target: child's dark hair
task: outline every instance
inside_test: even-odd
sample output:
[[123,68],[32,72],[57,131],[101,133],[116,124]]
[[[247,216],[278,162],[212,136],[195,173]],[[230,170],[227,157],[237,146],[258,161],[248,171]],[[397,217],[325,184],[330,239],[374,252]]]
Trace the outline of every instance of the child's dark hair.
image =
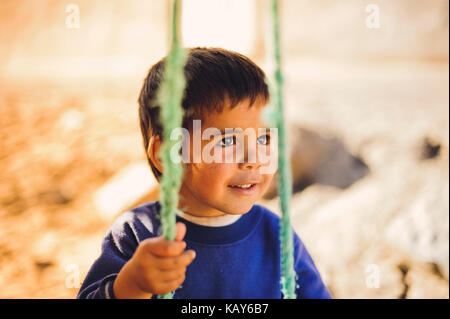
[[[264,80],[265,74],[256,64],[246,57],[238,53],[219,48],[209,48],[198,47],[188,49],[188,56],[184,71],[186,83],[182,104],[184,112],[183,127],[188,128],[193,118],[202,119],[202,114],[207,114],[215,111],[220,112],[226,104],[232,108],[242,101],[248,99],[251,107],[258,98],[265,102],[269,102],[269,95],[268,88]],[[140,124],[144,147],[150,166],[155,177],[159,180],[161,175],[152,162],[147,153],[150,137],[159,135],[162,140],[162,126],[159,119],[159,107],[157,97],[157,93],[163,78],[165,57],[152,66],[145,80],[139,96],[139,112]]]

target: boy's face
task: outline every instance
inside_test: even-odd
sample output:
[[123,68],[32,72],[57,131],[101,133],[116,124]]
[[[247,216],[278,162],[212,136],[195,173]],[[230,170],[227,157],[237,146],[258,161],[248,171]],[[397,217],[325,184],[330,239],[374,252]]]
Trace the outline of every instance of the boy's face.
[[[207,129],[216,128],[214,132],[223,131],[213,138],[209,133],[201,139],[202,159],[195,162],[192,155],[190,163],[183,164],[185,171],[183,182],[180,191],[180,203],[179,208],[193,215],[200,216],[218,216],[226,214],[243,214],[249,211],[256,201],[260,199],[267,189],[275,173],[275,169],[267,170],[277,158],[273,151],[275,141],[274,137],[261,120],[261,113],[266,106],[263,102],[256,101],[250,108],[248,101],[242,101],[232,109],[226,106],[221,113],[213,113],[204,117],[201,122],[201,128],[193,128],[190,132],[190,154],[194,154],[194,145],[193,140],[197,133],[197,140]],[[204,159],[211,154],[220,155],[213,161]],[[238,128],[247,133],[254,132],[254,136],[240,133]],[[233,129],[233,133],[224,134],[226,128]],[[251,184],[250,188],[245,184]]]

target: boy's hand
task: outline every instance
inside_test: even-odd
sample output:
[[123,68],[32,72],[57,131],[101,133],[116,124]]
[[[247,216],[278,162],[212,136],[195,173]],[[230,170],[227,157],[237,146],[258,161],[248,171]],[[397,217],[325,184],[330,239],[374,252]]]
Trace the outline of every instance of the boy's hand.
[[176,232],[175,241],[169,241],[162,237],[151,238],[147,239],[140,243],[133,256],[125,265],[119,273],[114,283],[113,289],[116,298],[150,298],[154,294],[164,294],[175,290],[184,282],[186,269],[196,256],[193,250],[184,251],[186,244],[183,240],[186,232],[186,226],[179,221],[176,225]]

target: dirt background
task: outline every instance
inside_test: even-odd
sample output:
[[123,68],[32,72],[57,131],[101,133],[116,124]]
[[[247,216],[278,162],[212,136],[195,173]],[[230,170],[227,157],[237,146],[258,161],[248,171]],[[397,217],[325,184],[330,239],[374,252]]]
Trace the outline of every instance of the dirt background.
[[[448,298],[448,149],[449,143],[448,2],[378,1],[285,1],[281,2],[284,69],[286,78],[286,119],[292,128],[293,171],[296,185],[291,204],[292,224],[309,249],[335,298]],[[90,266],[100,252],[102,238],[119,212],[105,215],[94,201],[95,194],[127,165],[144,161],[137,116],[137,96],[148,68],[167,52],[167,1],[67,1],[4,0],[0,7],[0,298],[74,298]],[[198,1],[184,1],[184,44],[220,46],[247,54],[266,70],[270,70],[264,41],[265,19],[263,1]],[[375,12],[366,8],[374,3],[379,11],[379,27],[369,28],[366,20]],[[278,212],[277,196],[260,201]]]

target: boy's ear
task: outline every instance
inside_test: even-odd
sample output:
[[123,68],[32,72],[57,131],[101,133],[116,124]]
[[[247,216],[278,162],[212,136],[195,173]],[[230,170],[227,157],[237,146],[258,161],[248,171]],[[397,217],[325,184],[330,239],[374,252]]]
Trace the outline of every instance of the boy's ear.
[[158,154],[159,156],[159,152],[161,145],[161,140],[159,135],[157,135],[151,137],[149,143],[147,153],[154,166],[155,166],[158,171],[162,173],[162,166]]

